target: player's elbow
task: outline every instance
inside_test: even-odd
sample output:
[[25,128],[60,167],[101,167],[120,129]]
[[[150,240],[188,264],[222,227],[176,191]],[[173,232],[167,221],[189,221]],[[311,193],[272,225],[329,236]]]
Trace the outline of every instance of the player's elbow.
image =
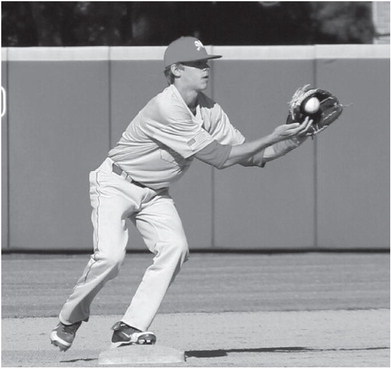
[[215,166],[213,167],[219,170],[225,169],[226,168],[230,166],[231,165],[227,165],[226,163],[222,163],[218,164],[212,165]]
[[230,160],[221,161],[207,160],[206,160],[203,158],[198,158],[198,159],[219,170],[224,169],[232,165],[234,165],[228,161]]
[[229,158],[231,150],[231,146],[218,144],[216,141],[214,141],[199,152],[194,156],[198,159],[218,169],[223,169],[231,165]]
[[219,164],[214,167],[220,170],[223,169],[228,168],[238,163],[238,162],[233,160],[229,158],[227,158],[224,162],[220,163]]

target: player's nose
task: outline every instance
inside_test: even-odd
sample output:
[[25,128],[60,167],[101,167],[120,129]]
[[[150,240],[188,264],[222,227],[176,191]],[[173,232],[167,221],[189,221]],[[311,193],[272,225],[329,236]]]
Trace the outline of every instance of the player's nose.
[[201,67],[203,70],[209,70],[210,68],[210,66],[207,61],[203,61],[205,62],[202,62]]

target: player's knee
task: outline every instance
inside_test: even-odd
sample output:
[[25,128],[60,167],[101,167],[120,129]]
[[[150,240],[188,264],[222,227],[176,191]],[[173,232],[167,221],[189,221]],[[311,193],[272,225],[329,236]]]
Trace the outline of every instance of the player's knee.
[[171,249],[172,247],[172,251],[176,256],[181,263],[182,263],[188,260],[189,254],[189,249],[186,237],[178,237],[172,244]]
[[164,259],[175,265],[180,265],[188,260],[189,253],[189,249],[187,241],[185,235],[181,236],[182,235],[177,235],[169,239],[165,239],[163,242],[159,242],[155,244],[154,251],[155,254],[158,259]]
[[125,256],[125,251],[119,251],[121,252],[100,253],[99,255],[99,259],[104,263],[106,268],[112,270],[114,273],[119,271],[120,268],[124,260]]
[[188,260],[189,256],[189,248],[187,242],[186,243],[185,247],[183,247],[182,252],[183,263],[184,262],[186,262]]
[[176,264],[177,262],[181,263],[185,262],[188,258],[189,250],[187,241],[185,237],[177,236],[179,237],[172,238],[171,240],[167,240],[163,243],[158,243],[155,248],[155,251],[158,257],[167,257]]

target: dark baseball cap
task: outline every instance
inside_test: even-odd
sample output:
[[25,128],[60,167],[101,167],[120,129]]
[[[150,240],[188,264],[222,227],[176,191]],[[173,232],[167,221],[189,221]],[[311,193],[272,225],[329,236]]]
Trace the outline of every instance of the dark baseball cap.
[[214,59],[221,58],[221,55],[214,55],[208,54],[204,46],[200,40],[194,37],[190,36],[182,36],[169,44],[164,54],[164,67],[168,67],[172,64],[182,62],[188,62],[201,60]]

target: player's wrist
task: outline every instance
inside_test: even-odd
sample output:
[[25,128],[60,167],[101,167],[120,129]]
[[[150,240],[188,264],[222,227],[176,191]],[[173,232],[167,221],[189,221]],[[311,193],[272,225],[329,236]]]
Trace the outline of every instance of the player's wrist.
[[308,137],[302,136],[303,137],[297,136],[293,136],[289,138],[288,141],[290,141],[291,146],[297,147],[301,145],[306,139]]
[[267,146],[269,146],[277,143],[283,140],[284,138],[276,132],[275,131],[265,137],[268,144]]

